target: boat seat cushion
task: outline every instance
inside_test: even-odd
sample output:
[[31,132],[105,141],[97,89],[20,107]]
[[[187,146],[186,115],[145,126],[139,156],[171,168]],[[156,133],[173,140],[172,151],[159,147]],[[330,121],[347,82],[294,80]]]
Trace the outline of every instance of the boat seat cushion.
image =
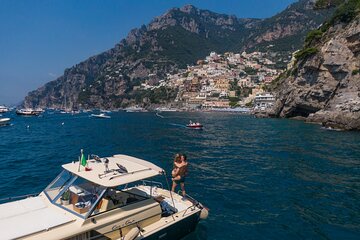
[[107,198],[103,198],[101,204],[101,206],[99,212],[104,212],[113,208],[114,208],[114,204],[112,200]]

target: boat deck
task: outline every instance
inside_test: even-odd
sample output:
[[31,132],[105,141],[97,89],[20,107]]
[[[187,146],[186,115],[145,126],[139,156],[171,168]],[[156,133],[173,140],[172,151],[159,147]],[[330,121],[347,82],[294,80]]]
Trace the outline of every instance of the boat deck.
[[50,208],[45,204],[43,199],[38,196],[4,204],[0,205],[0,224],[2,228],[7,231],[2,231],[1,235],[1,239],[14,239],[23,237],[33,233],[43,231],[70,222],[74,219],[67,215],[55,210],[54,208]]

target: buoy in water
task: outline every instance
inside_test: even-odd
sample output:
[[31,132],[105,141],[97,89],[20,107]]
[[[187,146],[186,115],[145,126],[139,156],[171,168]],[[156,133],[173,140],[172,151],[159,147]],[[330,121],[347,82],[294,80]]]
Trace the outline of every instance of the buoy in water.
[[200,219],[203,220],[207,219],[207,218],[209,214],[209,212],[207,208],[205,207],[203,207],[200,213]]

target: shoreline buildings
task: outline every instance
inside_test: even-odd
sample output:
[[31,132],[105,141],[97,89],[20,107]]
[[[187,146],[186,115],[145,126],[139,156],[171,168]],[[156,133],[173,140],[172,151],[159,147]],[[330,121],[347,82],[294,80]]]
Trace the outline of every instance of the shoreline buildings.
[[274,79],[276,79],[283,70],[276,68],[275,63],[268,59],[265,53],[260,52],[246,53],[236,53],[228,52],[222,55],[212,52],[205,59],[197,61],[196,65],[186,67],[188,68],[175,74],[168,74],[166,79],[162,80],[155,86],[145,83],[136,87],[137,89],[152,90],[156,88],[163,87],[178,89],[178,93],[174,101],[183,105],[182,106],[188,109],[201,109],[226,108],[238,106],[243,107],[249,107],[254,105],[257,94],[263,93],[267,85],[271,84]]

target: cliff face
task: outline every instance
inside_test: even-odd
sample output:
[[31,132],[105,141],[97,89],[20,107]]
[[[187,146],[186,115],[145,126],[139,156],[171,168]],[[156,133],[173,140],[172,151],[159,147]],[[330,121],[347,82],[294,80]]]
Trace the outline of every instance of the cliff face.
[[300,116],[305,117],[308,122],[319,122],[326,126],[330,127],[350,130],[355,129],[360,130],[360,76],[359,72],[360,68],[360,18],[359,11],[355,10],[356,16],[350,21],[335,21],[321,37],[318,35],[318,40],[314,40],[308,44],[308,48],[303,51],[308,53],[298,57],[298,62],[288,75],[293,75],[284,78],[278,83],[277,92],[277,100],[274,110],[272,114],[279,117],[293,117]]
[[[303,39],[307,31],[319,25],[329,14],[328,10],[314,13],[308,6],[312,4],[312,0],[302,0],[290,6],[283,12],[270,19],[241,19],[231,16],[198,9],[190,5],[179,8],[173,8],[161,16],[157,17],[147,25],[131,31],[125,39],[108,51],[92,57],[64,71],[64,75],[40,88],[29,93],[24,102],[25,107],[64,107],[65,99],[68,107],[95,108],[116,108],[125,106],[133,101],[133,87],[143,82],[155,83],[164,78],[165,75],[205,57],[212,51],[223,52],[230,51],[239,52],[250,48],[255,49],[262,44],[272,44],[283,52],[288,53],[301,46],[299,39]],[[309,24],[302,24],[304,20]]]
[[284,47],[287,49],[298,50],[304,41],[304,37],[310,29],[315,29],[325,20],[324,15],[332,14],[332,9],[324,9],[321,11],[314,11],[315,1],[317,0],[306,0],[297,2],[291,5],[285,10],[268,19],[264,19],[257,27],[259,30],[249,38],[246,44],[247,48],[260,49],[267,49],[270,44],[275,46],[272,48],[276,51],[282,51]]

